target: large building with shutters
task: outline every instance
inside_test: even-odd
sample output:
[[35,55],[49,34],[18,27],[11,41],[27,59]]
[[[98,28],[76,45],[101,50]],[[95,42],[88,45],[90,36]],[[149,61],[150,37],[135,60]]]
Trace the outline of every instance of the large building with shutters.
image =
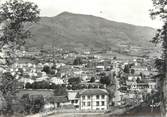
[[84,89],[86,90],[81,90],[83,91],[79,92],[80,111],[81,110],[106,110],[108,109],[109,99],[108,92],[104,89]]

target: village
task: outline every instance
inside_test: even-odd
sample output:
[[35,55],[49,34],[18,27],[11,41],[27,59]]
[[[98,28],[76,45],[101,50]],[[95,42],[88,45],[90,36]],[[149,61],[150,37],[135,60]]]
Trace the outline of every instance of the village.
[[[122,59],[107,53],[103,52],[88,52],[80,53],[73,51],[68,51],[60,48],[55,49],[54,53],[49,53],[38,51],[23,51],[17,50],[17,58],[16,62],[9,67],[4,67],[6,63],[6,59],[8,56],[9,50],[7,46],[4,46],[1,51],[1,70],[1,74],[12,76],[17,78],[18,80],[16,89],[17,91],[15,99],[24,101],[25,105],[24,106],[26,113],[39,113],[43,108],[43,111],[48,111],[55,110],[63,112],[69,111],[74,112],[111,112],[112,110],[131,107],[135,105],[138,105],[144,102],[148,102],[150,108],[159,108],[160,104],[157,97],[150,99],[149,96],[157,95],[159,87],[157,78],[153,77],[159,72],[150,64],[151,58],[133,57],[126,59]],[[22,112],[23,110],[19,108],[17,101],[14,101],[13,105],[13,109]]]
[[[166,86],[167,78],[167,32],[166,7],[167,1],[161,0],[144,1],[126,0],[126,2],[110,0],[95,0],[90,2],[89,0],[80,1],[76,0],[53,0],[49,2],[36,0],[2,0],[0,3],[0,117],[92,117],[139,117],[143,116],[152,117],[167,117],[167,106],[166,102],[167,94]],[[151,20],[159,16],[158,20],[163,20],[155,23]],[[160,25],[163,21],[164,24]]]

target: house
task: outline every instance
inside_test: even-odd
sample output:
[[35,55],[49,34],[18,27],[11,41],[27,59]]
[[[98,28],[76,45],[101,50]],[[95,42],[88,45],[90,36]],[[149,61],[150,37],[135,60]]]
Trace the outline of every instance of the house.
[[[28,95],[32,98],[34,98],[38,96],[42,96],[44,99],[45,105],[46,103],[45,107],[46,107],[50,106],[51,108],[51,101],[54,102],[54,106],[52,103],[52,107],[53,106],[57,108],[63,108],[64,105],[69,105],[69,103],[67,95],[63,95],[57,96],[54,95],[54,91],[53,90],[41,89],[32,89],[34,90],[30,89],[23,89],[19,90],[16,94],[16,95],[18,98],[19,99],[20,99],[24,96],[22,95],[30,94]],[[48,100],[50,101],[48,104]]]
[[106,91],[108,90],[102,89],[86,89],[79,92],[80,110],[106,110],[108,109],[109,99],[109,95],[108,97],[109,93]]
[[102,71],[105,70],[105,66],[101,65],[97,65],[99,66],[96,66],[96,70],[98,71]]
[[141,81],[141,76],[137,75],[129,75],[128,78],[129,81],[135,81],[139,78]]
[[80,104],[78,94],[79,91],[75,90],[76,91],[68,91],[68,99],[71,105],[72,104],[75,108],[77,110],[79,110]]
[[126,81],[127,86],[129,90],[134,91],[134,90],[139,91],[145,90],[149,93],[151,93],[152,90],[156,90],[157,88],[157,83],[155,82],[143,82],[139,83],[131,81]]
[[122,99],[123,95],[126,95],[118,90],[116,91],[115,92],[114,97],[112,101],[113,101],[115,106],[120,106],[122,103]]
[[148,68],[143,66],[137,65],[139,66],[132,66],[131,70],[132,69],[134,69],[135,73],[135,74],[139,75],[141,73],[145,73],[143,74],[149,75]]
[[50,80],[50,82],[51,82],[57,85],[61,85],[65,83],[64,82],[62,79],[56,77],[52,77]]

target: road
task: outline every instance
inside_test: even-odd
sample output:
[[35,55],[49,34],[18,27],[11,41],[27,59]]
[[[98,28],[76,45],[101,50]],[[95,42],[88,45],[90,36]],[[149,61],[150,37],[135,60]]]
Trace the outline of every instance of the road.
[[142,103],[142,104],[135,108],[121,115],[112,115],[109,113],[104,114],[102,113],[57,113],[53,115],[47,116],[50,117],[160,117],[160,109],[158,108],[153,108],[155,109],[150,108],[150,106],[145,103]]

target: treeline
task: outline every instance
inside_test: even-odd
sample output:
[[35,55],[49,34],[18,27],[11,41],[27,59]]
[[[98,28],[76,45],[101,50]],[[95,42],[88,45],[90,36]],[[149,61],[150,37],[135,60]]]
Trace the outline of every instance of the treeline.
[[26,83],[25,88],[28,89],[56,89],[60,87],[58,86],[62,86],[65,87],[65,85],[64,84],[60,85],[54,84],[56,83],[52,83],[45,81],[38,81],[40,82]]
[[79,84],[81,83],[77,84],[69,84],[67,85],[63,84],[57,85],[59,84],[50,83],[46,81],[41,81],[39,82],[35,82],[31,84],[32,83],[26,83],[25,88],[28,89],[59,89],[59,87],[66,87],[66,89],[71,90],[77,90],[84,89],[97,88],[101,88],[101,89],[105,88],[103,84]]

